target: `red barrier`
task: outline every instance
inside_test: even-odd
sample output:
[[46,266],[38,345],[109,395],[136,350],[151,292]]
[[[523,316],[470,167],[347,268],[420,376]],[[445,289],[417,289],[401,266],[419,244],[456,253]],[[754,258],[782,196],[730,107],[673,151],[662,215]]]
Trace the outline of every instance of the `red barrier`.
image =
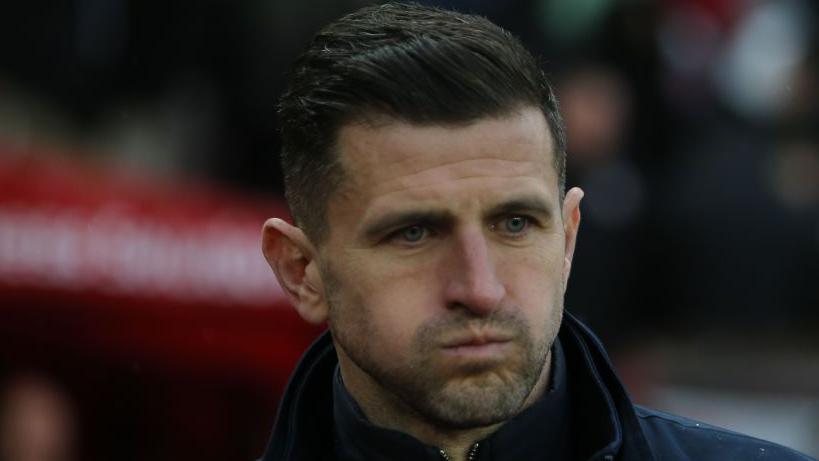
[[41,355],[75,351],[77,355],[97,354],[171,369],[223,373],[247,373],[256,378],[281,381],[318,329],[306,326],[291,310],[260,251],[260,230],[265,218],[287,214],[281,201],[252,198],[194,183],[142,178],[101,167],[91,167],[40,153],[31,156],[0,146],[0,315],[0,335],[7,346],[2,355],[34,354]]

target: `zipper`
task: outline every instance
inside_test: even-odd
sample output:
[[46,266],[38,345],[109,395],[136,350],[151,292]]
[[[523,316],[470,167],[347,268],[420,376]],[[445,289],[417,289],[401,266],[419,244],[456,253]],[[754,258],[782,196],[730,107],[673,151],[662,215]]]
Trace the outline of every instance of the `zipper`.
[[[475,443],[470,449],[467,455],[466,461],[474,461],[476,458],[479,446],[479,443]],[[452,459],[444,449],[439,449],[439,453],[443,461],[452,461]]]

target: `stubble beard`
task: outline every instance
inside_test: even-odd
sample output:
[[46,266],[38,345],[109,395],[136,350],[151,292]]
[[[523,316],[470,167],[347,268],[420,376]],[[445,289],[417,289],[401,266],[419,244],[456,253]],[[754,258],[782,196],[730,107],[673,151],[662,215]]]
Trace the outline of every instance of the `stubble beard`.
[[[499,310],[486,317],[476,317],[464,309],[454,310],[445,317],[425,323],[414,333],[410,355],[406,358],[377,356],[378,332],[372,329],[367,313],[358,306],[343,305],[332,284],[328,284],[327,300],[330,304],[330,325],[335,341],[354,364],[403,406],[436,427],[448,430],[458,430],[488,426],[506,421],[518,414],[540,378],[560,322],[562,303],[550,307],[557,310],[550,320],[556,324],[538,325],[535,330],[544,333],[538,341],[534,338],[526,322],[515,309]],[[441,359],[440,341],[446,332],[463,331],[473,322],[511,334],[514,338],[511,344],[513,351],[504,362],[475,362],[450,366]]]
[[450,365],[441,361],[436,338],[440,338],[444,332],[454,330],[464,331],[474,318],[455,318],[423,325],[413,339],[413,355],[408,367],[380,375],[381,381],[417,412],[439,427],[454,430],[488,426],[506,421],[518,414],[541,376],[552,341],[543,340],[540,345],[535,343],[524,320],[510,313],[501,313],[478,321],[495,329],[513,333],[514,339],[510,345],[513,349],[505,360]]

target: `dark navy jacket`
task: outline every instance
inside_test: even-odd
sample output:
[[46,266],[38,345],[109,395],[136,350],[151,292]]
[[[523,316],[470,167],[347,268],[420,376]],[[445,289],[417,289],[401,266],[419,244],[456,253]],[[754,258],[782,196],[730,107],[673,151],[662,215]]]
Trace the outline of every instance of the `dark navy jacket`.
[[[574,434],[577,459],[592,461],[730,461],[756,460],[779,461],[817,461],[793,450],[768,442],[684,418],[641,407],[633,404],[615,373],[608,357],[600,342],[590,330],[567,312],[559,336],[572,378],[570,382],[573,405]],[[334,460],[333,401],[333,378],[337,360],[330,336],[325,332],[306,352],[293,374],[283,397],[271,439],[261,461],[305,461]],[[476,461],[495,459],[485,452],[478,454]],[[552,460],[548,452],[532,459]],[[544,423],[542,431],[550,431],[549,424]],[[403,459],[399,453],[394,459]]]

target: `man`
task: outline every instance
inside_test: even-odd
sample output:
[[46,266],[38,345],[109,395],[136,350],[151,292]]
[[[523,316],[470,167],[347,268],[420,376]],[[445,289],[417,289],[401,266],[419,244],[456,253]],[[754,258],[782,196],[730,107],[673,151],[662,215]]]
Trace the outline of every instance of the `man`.
[[634,406],[617,378],[600,343],[587,328],[562,310],[580,219],[581,189],[564,190],[565,137],[556,99],[537,63],[514,37],[482,18],[415,5],[394,4],[364,8],[322,29],[295,65],[280,107],[286,192],[296,226],[271,218],[263,228],[263,252],[298,314],[311,323],[327,322],[330,330],[312,345],[291,377],[264,460],[733,460],[747,459],[806,460],[805,456],[776,445]]

